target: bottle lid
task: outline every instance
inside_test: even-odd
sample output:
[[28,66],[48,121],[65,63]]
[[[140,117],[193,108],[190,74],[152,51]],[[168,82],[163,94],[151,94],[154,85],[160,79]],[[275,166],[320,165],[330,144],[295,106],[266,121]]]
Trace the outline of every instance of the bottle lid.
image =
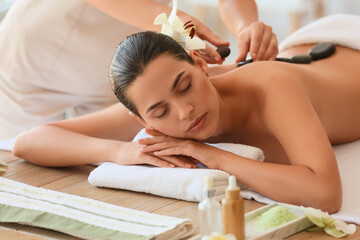
[[237,185],[237,181],[235,176],[234,175],[230,175],[229,177],[229,181],[228,190],[232,191],[233,190],[239,190],[239,187]]
[[205,176],[205,182],[204,186],[206,190],[209,190],[213,188],[213,178],[210,176]]
[[203,193],[204,197],[207,198],[214,197],[215,195],[215,190],[213,188],[213,178],[210,176],[205,176],[204,180],[204,184]]

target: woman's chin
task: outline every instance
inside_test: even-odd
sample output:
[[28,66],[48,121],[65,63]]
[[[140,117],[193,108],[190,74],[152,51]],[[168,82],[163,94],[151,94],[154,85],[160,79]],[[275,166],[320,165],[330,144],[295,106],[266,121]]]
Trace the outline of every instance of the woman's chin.
[[204,129],[203,130],[196,133],[193,133],[191,137],[188,137],[199,141],[206,141],[204,140],[211,138],[214,133],[215,129],[213,132],[212,129]]

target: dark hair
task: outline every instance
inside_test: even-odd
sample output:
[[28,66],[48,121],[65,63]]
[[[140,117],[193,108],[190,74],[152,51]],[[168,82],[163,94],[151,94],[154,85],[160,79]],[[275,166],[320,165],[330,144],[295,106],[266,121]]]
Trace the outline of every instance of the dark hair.
[[142,74],[145,68],[149,63],[152,60],[164,54],[166,54],[178,60],[183,60],[193,64],[195,63],[186,51],[185,51],[183,47],[170,37],[160,33],[147,31],[134,34],[129,36],[119,44],[115,51],[110,67],[109,72],[112,89],[115,94],[121,103],[131,111],[138,116],[141,117],[138,112],[135,106],[126,95],[126,90],[137,77]]

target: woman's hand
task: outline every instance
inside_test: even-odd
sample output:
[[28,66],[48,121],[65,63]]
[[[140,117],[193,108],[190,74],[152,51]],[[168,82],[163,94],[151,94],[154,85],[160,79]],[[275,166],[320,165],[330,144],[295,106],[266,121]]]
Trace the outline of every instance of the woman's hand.
[[[182,12],[181,14],[179,11],[179,16],[181,20],[185,23],[189,21],[196,26],[195,34],[201,39],[208,42],[217,47],[219,47],[224,45],[229,46],[230,43],[222,40],[216,35],[207,27],[196,18]],[[210,64],[222,64],[225,59],[221,59],[221,57],[219,53],[212,47],[207,44],[205,49],[197,50],[205,61]]]
[[276,35],[272,31],[272,27],[263,23],[264,22],[256,21],[244,28],[239,32],[237,36],[238,42],[239,55],[236,61],[238,62],[245,60],[247,53],[250,52],[252,59],[257,60],[275,60],[278,53],[278,43]]
[[172,167],[193,168],[197,168],[196,164],[199,162],[183,156],[154,156],[153,152],[150,151],[146,152],[141,151],[140,146],[137,142],[130,142],[128,143],[124,143],[123,148],[125,151],[118,152],[118,158],[113,162],[123,165],[130,165],[147,164],[160,167],[167,167],[174,168]]
[[168,156],[186,156],[199,161],[209,168],[214,169],[219,169],[219,161],[220,157],[215,157],[225,152],[225,151],[198,141],[193,140],[181,139],[174,138],[166,136],[157,136],[152,138],[140,139],[138,141],[139,144],[144,145],[140,150],[145,153],[153,152],[155,156],[162,158]]

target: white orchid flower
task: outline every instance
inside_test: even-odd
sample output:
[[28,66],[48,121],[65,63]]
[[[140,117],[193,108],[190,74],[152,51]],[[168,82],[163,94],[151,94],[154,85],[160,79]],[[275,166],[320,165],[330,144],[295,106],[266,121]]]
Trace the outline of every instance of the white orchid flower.
[[231,234],[222,235],[222,234],[216,232],[212,232],[210,236],[205,236],[200,239],[203,240],[236,240],[235,236]]
[[188,52],[191,50],[204,49],[206,48],[206,43],[196,36],[195,36],[195,31],[197,26],[188,22],[184,24],[183,23],[176,14],[177,10],[177,0],[173,0],[173,7],[171,12],[169,18],[167,18],[166,13],[162,13],[157,16],[154,21],[154,25],[158,25],[162,24],[161,34],[162,33],[171,37],[177,42]]
[[305,214],[311,222],[313,222],[317,227],[310,229],[310,231],[315,230],[320,228],[324,228],[324,231],[328,234],[334,237],[338,238],[346,236],[348,234],[354,234],[356,230],[356,226],[353,224],[347,224],[341,220],[335,219],[326,212],[321,211],[321,210],[308,207],[309,208],[305,208]]

